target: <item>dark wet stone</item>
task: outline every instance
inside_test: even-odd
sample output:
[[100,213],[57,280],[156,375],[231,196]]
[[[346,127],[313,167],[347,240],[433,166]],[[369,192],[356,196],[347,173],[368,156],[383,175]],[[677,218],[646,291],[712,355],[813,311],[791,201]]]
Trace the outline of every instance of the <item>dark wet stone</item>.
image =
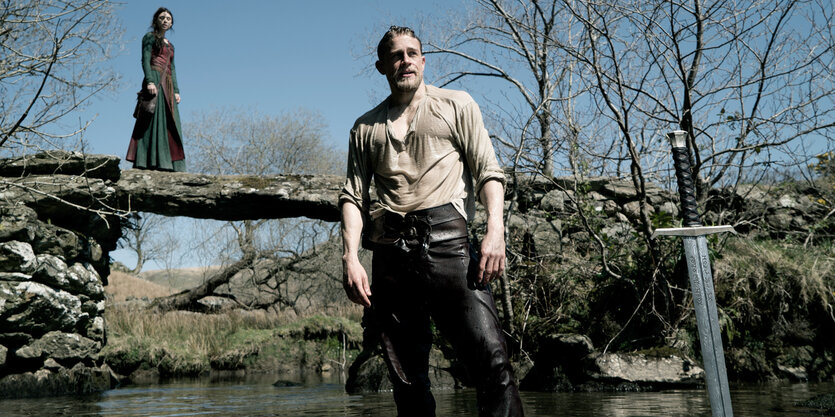
[[835,415],[835,393],[827,393],[818,395],[807,400],[796,404],[799,407],[806,408],[810,408],[823,411],[827,415]]
[[272,384],[272,385],[276,387],[293,387],[300,386],[301,384],[294,382],[286,380],[279,380]]

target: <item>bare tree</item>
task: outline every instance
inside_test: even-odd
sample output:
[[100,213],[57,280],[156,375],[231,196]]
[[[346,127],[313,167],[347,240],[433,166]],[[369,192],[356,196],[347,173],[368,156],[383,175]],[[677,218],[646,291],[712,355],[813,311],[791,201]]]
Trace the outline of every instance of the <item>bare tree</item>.
[[[472,83],[493,92],[493,117],[499,148],[510,151],[503,160],[517,172],[541,172],[549,176],[562,169],[576,179],[572,197],[578,218],[600,253],[601,269],[608,278],[624,281],[618,263],[610,260],[611,243],[599,236],[592,213],[584,209],[582,184],[588,175],[607,175],[630,180],[638,193],[639,215],[630,219],[643,238],[652,271],[651,286],[661,293],[681,292],[669,281],[670,271],[659,270],[666,255],[651,238],[655,213],[646,196],[649,182],[672,185],[667,132],[678,129],[689,132],[689,150],[702,204],[710,187],[762,182],[777,169],[800,169],[808,165],[814,155],[834,148],[835,109],[833,3],[821,0],[674,1],[478,0],[470,16],[439,24],[439,33],[429,40],[427,53],[438,53],[450,63],[440,82]],[[637,295],[656,306],[653,293],[634,284]],[[554,161],[554,171],[546,170],[548,161]],[[548,139],[550,148],[537,140]]]
[[177,244],[173,235],[162,231],[170,228],[171,219],[164,216],[147,213],[131,213],[126,228],[126,234],[120,242],[121,246],[134,252],[137,259],[135,266],[129,273],[139,274],[147,262],[153,260],[163,260],[176,250]]
[[[667,156],[668,146],[662,142],[665,133],[674,129],[687,130],[694,177],[700,184],[699,192],[703,197],[707,187],[758,180],[767,169],[792,164],[808,164],[814,153],[808,152],[793,161],[802,144],[814,141],[831,141],[835,121],[835,95],[832,2],[799,0],[726,2],[722,1],[578,2],[564,0],[567,9],[584,28],[582,48],[560,39],[554,39],[582,64],[587,75],[583,81],[592,89],[588,98],[595,103],[604,122],[598,129],[617,141],[619,161],[628,161],[630,175],[637,188],[642,189],[645,180],[663,180],[669,177],[668,164],[658,164]],[[645,212],[644,233],[650,232]]]
[[218,175],[236,175],[240,174],[265,175],[286,173],[305,174],[338,173],[344,170],[344,163],[335,152],[326,145],[326,126],[324,116],[312,110],[300,109],[275,116],[262,115],[252,109],[220,109],[198,115],[187,125],[188,131],[186,136],[195,157],[191,158],[193,167],[198,171]]
[[705,203],[710,187],[764,183],[778,168],[786,171],[805,167],[816,152],[832,148],[835,92],[832,5],[829,1],[800,0],[724,2],[720,0],[660,1],[603,1],[581,2],[561,0],[574,22],[583,28],[580,40],[556,37],[552,40],[578,61],[588,94],[577,99],[593,103],[596,115],[593,127],[604,147],[616,151],[611,154],[598,153],[598,162],[610,173],[628,176],[638,193],[640,208],[636,226],[643,236],[650,259],[651,279],[633,284],[640,299],[633,314],[643,310],[657,319],[667,336],[673,335],[691,310],[686,305],[688,298],[678,275],[664,268],[663,259],[670,256],[651,238],[653,210],[646,196],[648,182],[670,183],[669,147],[664,134],[677,129],[688,132],[688,148],[700,203]]
[[559,2],[512,2],[496,0],[476,0],[476,8],[466,20],[453,23],[452,30],[446,21],[427,42],[427,54],[438,54],[442,71],[437,80],[441,86],[465,82],[471,78],[486,78],[500,81],[513,96],[501,103],[493,113],[494,123],[504,134],[494,134],[495,139],[513,152],[504,159],[514,170],[539,173],[549,177],[554,175],[554,154],[562,146],[565,135],[560,132],[559,115],[567,110],[561,104],[575,94],[572,73],[576,64],[550,40],[566,29],[563,10]]
[[[212,240],[228,235],[220,261],[227,266],[207,279],[203,286],[173,296],[157,305],[166,308],[191,308],[201,298],[207,295],[217,295],[234,299],[249,309],[275,305],[299,309],[301,300],[309,301],[308,294],[329,283],[328,277],[308,265],[311,259],[316,258],[318,245],[326,241],[335,233],[333,225],[318,221],[299,219],[279,220],[251,220],[225,223],[224,230],[212,234]],[[216,175],[241,175],[246,174],[264,176],[283,173],[304,174],[338,173],[343,170],[343,157],[325,144],[325,125],[320,114],[306,109],[274,116],[267,116],[243,109],[223,109],[195,116],[185,127],[185,135],[193,154],[192,167],[199,171]],[[229,288],[230,279],[239,273],[247,278],[248,288]],[[245,301],[235,294],[248,292],[250,296]],[[330,280],[339,278],[335,275]]]
[[26,152],[28,148],[45,144],[52,148],[61,148],[65,139],[75,136],[85,129],[87,125],[73,126],[66,122],[66,116],[86,103],[92,96],[113,85],[117,77],[103,65],[110,56],[114,39],[122,34],[113,9],[113,4],[106,0],[65,1],[56,0],[30,1],[3,0],[0,9],[0,147],[13,153]]
[[[832,148],[835,109],[833,3],[819,0],[799,0],[726,2],[719,0],[665,1],[477,0],[475,9],[462,26],[443,22],[441,32],[428,42],[428,54],[439,53],[451,60],[450,70],[438,77],[443,84],[481,77],[502,80],[518,97],[506,96],[497,126],[515,131],[516,139],[496,138],[516,153],[510,164],[527,159],[535,170],[550,176],[553,157],[568,164],[569,174],[594,173],[629,177],[642,197],[640,231],[648,238],[651,234],[651,209],[645,201],[646,181],[669,182],[670,174],[665,133],[678,128],[688,132],[694,178],[698,179],[702,197],[706,187],[758,180],[770,169],[787,165],[806,166],[814,155]],[[531,137],[539,141],[538,150],[528,145]],[[520,102],[527,112],[513,111]]]

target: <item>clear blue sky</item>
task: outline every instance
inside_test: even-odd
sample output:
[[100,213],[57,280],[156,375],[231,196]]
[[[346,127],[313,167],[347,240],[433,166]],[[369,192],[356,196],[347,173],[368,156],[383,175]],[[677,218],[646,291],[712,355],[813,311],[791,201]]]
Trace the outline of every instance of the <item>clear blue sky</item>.
[[122,78],[117,90],[94,99],[81,117],[96,116],[85,136],[89,152],[124,156],[134,121],[131,115],[142,78],[140,59],[140,39],[148,31],[152,15],[160,5],[169,8],[174,16],[174,31],[166,35],[176,47],[175,61],[182,100],[180,110],[183,123],[188,122],[189,115],[226,106],[253,107],[263,114],[271,114],[303,107],[319,111],[325,116],[334,146],[346,149],[348,131],[356,118],[386,95],[387,89],[384,78],[378,74],[362,70],[373,65],[372,57],[357,58],[370,38],[375,43],[390,24],[417,26],[421,17],[461,7],[463,1],[342,0],[272,1],[170,0],[162,3],[130,0],[116,7],[124,28],[124,48],[111,63]]
[[[124,50],[118,52],[111,65],[122,77],[117,89],[95,98],[80,117],[96,117],[85,134],[88,153],[111,154],[124,158],[134,121],[131,115],[143,75],[140,62],[141,37],[148,31],[153,13],[161,6],[169,8],[174,16],[174,30],[166,35],[176,47],[175,60],[181,97],[180,112],[184,124],[196,112],[209,111],[227,106],[257,109],[261,114],[273,114],[302,107],[318,111],[324,115],[330,134],[329,142],[341,150],[347,149],[348,132],[355,119],[387,95],[388,88],[383,77],[375,72],[364,70],[373,67],[373,57],[358,57],[369,42],[374,44],[390,24],[418,26],[421,19],[463,7],[464,0],[426,1],[378,0],[237,1],[205,0],[171,0],[164,2],[129,0],[118,6],[118,14],[124,29]],[[114,259],[133,267],[135,259],[129,251],[118,250],[110,254]],[[188,131],[185,131],[186,156],[188,162]],[[192,262],[181,258],[182,266],[195,266]],[[161,268],[160,264],[152,262],[145,269]],[[431,60],[427,68],[427,78],[431,77]],[[123,169],[131,166],[123,161]]]

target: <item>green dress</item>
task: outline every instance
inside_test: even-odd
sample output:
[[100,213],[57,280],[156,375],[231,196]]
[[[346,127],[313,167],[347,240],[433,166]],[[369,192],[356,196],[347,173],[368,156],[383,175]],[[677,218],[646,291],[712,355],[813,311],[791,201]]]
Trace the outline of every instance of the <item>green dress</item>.
[[185,158],[182,142],[182,133],[178,107],[174,95],[179,93],[174,62],[174,46],[169,42],[163,42],[161,46],[155,45],[156,39],[152,31],[142,38],[142,66],[144,74],[142,88],[145,89],[148,83],[154,83],[157,88],[156,105],[154,113],[138,112],[126,158],[133,163],[134,168],[176,171],[185,171]]

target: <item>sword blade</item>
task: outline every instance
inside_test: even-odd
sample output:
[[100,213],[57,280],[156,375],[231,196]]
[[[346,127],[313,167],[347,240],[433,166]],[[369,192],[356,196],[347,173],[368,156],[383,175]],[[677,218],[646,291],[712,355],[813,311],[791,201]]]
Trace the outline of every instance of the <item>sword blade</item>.
[[707,386],[713,417],[729,417],[733,416],[723,348],[716,304],[714,287],[706,238],[702,236],[683,236],[684,249],[692,291],[701,347]]

